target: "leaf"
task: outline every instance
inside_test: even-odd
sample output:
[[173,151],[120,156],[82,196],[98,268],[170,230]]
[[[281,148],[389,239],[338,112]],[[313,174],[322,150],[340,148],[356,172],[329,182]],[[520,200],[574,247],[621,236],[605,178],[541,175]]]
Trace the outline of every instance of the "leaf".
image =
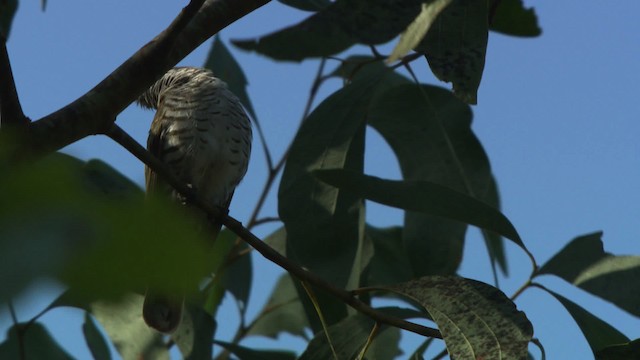
[[492,0],[489,25],[491,30],[508,35],[516,36],[531,37],[539,36],[542,31],[539,27],[537,17],[533,8],[525,8],[523,4],[522,0]]
[[313,173],[322,181],[366,199],[386,205],[413,211],[419,211],[468,223],[500,234],[510,239],[522,247],[522,242],[516,230],[506,217],[496,210],[478,200],[437,184],[425,181],[402,181],[386,180],[343,169],[333,169],[329,170],[317,170]]
[[[495,277],[496,277],[495,270],[495,264],[497,263],[504,274],[508,276],[508,266],[504,246],[504,239],[499,235],[493,232],[487,231],[483,232],[485,243],[487,247]],[[500,199],[496,182],[494,177],[492,175],[489,187],[484,195],[480,197],[480,199],[496,209],[500,209]]]
[[[329,279],[338,287],[357,287],[360,266],[362,245],[364,224],[363,201],[357,197],[321,183],[311,174],[311,170],[329,168],[346,168],[361,171],[363,167],[365,118],[371,95],[379,77],[366,77],[355,80],[349,85],[325,99],[303,123],[292,144],[280,185],[278,199],[280,217],[284,223],[287,235],[287,256],[321,277]],[[332,324],[347,315],[346,305],[321,291],[315,291],[328,323]],[[320,325],[310,303],[302,296],[313,329],[320,330]],[[303,290],[299,288],[299,293],[304,294]]]
[[213,71],[215,75],[227,83],[230,90],[238,97],[253,119],[257,122],[257,117],[247,92],[248,81],[240,65],[225,45],[220,39],[219,35],[214,37],[213,44],[206,60],[204,67]]
[[[253,276],[252,269],[252,261],[251,254],[247,253],[238,259],[225,270],[225,282],[227,289],[234,297],[240,312],[243,317],[246,312],[249,299]],[[239,251],[248,249],[248,245],[246,243],[242,243]]]
[[474,280],[450,276],[430,276],[386,288],[408,297],[422,305],[429,313],[440,329],[451,358],[460,359],[527,359],[527,348],[533,334],[533,327],[523,312],[517,310],[516,305],[499,290],[489,285]]
[[143,196],[144,193],[140,187],[108,164],[98,159],[92,159],[84,164],[83,169],[85,184],[89,189],[113,199],[124,199],[137,196]]
[[401,329],[394,327],[387,327],[379,333],[364,356],[368,359],[385,360],[391,360],[396,359],[404,353],[400,348],[399,344],[401,337]]
[[213,348],[212,343],[215,331],[215,322],[212,317],[199,306],[192,304],[186,304],[181,323],[175,333],[170,336],[178,347],[184,359],[192,360],[207,359],[211,359]]
[[4,41],[8,40],[13,20],[18,7],[18,0],[5,0],[0,2],[0,39],[4,40]]
[[640,276],[640,256],[617,256],[604,252],[601,237],[603,232],[598,232],[575,238],[558,253],[540,268],[538,274],[552,274],[558,276],[582,289],[613,303],[617,306],[636,316],[640,316],[640,284],[636,281]]
[[576,322],[589,344],[594,354],[603,349],[611,345],[627,343],[630,339],[607,323],[593,315],[575,303],[564,297],[544,287],[540,287],[556,298],[566,309]]
[[637,339],[630,342],[624,344],[618,345],[609,346],[601,350],[596,353],[596,360],[621,360],[636,359],[640,358],[640,339]]
[[404,30],[419,13],[421,1],[417,0],[337,0],[330,5],[297,24],[256,39],[237,41],[232,41],[234,45],[246,50],[252,50],[277,60],[301,61],[307,58],[328,56],[344,51],[356,43],[371,45],[388,42]]
[[238,357],[239,360],[291,360],[296,359],[295,353],[289,351],[281,350],[258,350],[247,348],[242,346],[221,341],[215,340],[214,343],[223,347]]
[[88,347],[94,359],[95,360],[111,360],[111,353],[109,349],[108,345],[105,339],[92,318],[89,313],[85,312],[84,322],[82,326],[82,330]]
[[430,30],[414,50],[424,53],[433,72],[441,81],[452,82],[454,94],[466,103],[477,104],[477,92],[482,76],[488,37],[488,12],[486,0],[456,0],[440,13]]
[[[42,324],[36,322],[29,324],[25,331],[23,327],[27,324],[21,324],[15,325],[9,329],[6,340],[0,344],[0,359],[7,359],[36,360],[72,360],[73,358],[52,338],[50,334]],[[21,347],[24,351],[23,357]]]
[[408,255],[402,240],[402,233],[403,229],[400,227],[378,228],[368,225],[365,227],[365,235],[371,240],[374,250],[374,254],[368,268],[368,273],[367,280],[364,286],[372,286],[399,283],[410,280],[414,277]]
[[276,339],[280,333],[286,332],[295,336],[305,337],[305,329],[308,325],[303,306],[299,299],[295,286],[291,277],[288,273],[282,274],[274,288],[270,297],[266,304],[258,315],[255,321],[250,327],[246,335],[260,335]]
[[278,0],[282,3],[300,10],[309,11],[319,11],[324,9],[331,4],[331,0]]
[[422,8],[420,13],[404,32],[402,34],[398,43],[387,60],[388,63],[397,61],[418,45],[425,35],[440,12],[454,0],[435,0],[427,3],[422,3]]
[[[471,129],[472,115],[470,107],[442,88],[432,86],[409,84],[399,84],[377,94],[373,102],[369,124],[381,134],[396,154],[404,180],[424,180],[437,183],[480,199],[487,193],[492,181],[489,161],[481,144]],[[403,236],[415,275],[451,274],[455,272],[461,261],[467,225],[456,221],[439,218],[424,213],[409,212],[405,213],[405,227]]]

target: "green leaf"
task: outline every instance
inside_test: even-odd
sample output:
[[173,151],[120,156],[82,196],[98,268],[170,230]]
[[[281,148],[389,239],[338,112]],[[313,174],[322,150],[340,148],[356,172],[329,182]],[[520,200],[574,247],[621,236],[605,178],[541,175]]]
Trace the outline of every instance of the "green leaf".
[[6,41],[9,37],[13,19],[17,10],[18,6],[18,0],[5,0],[0,2],[0,38]]
[[[496,277],[495,270],[495,264],[497,263],[504,274],[508,276],[508,266],[504,246],[504,239],[499,235],[493,232],[487,231],[483,232],[485,243],[487,247],[494,273],[494,277]],[[492,175],[489,187],[483,196],[480,196],[480,200],[497,209],[501,209],[501,206],[498,188],[495,178]]]
[[378,334],[365,354],[365,358],[369,359],[384,360],[391,360],[396,359],[404,353],[400,348],[399,344],[401,336],[401,329],[394,327],[387,327]]
[[533,334],[533,327],[523,312],[517,310],[515,304],[499,290],[489,285],[474,280],[450,276],[430,276],[390,287],[387,289],[408,297],[422,305],[433,318],[441,332],[451,358],[462,359],[527,359],[527,348]]
[[629,340],[626,336],[610,325],[587,311],[572,301],[544,287],[540,287],[556,298],[566,309],[576,322],[589,344],[594,354],[603,349],[611,345],[627,343]]
[[[481,144],[471,129],[472,117],[471,109],[448,91],[438,87],[412,84],[400,84],[377,94],[373,102],[369,124],[381,134],[393,150],[399,161],[404,180],[424,180],[437,183],[480,199],[486,194],[492,182],[492,178],[488,159]],[[416,275],[451,274],[455,272],[461,261],[467,225],[456,221],[439,218],[424,213],[408,212],[405,215],[405,230],[403,236]]]
[[421,10],[421,0],[401,0],[390,2],[386,0],[337,0],[330,5],[297,24],[256,39],[240,41],[233,41],[234,45],[246,50],[252,50],[277,60],[301,61],[307,58],[329,56],[343,51],[357,43],[371,45],[384,43],[390,41],[406,28]]
[[420,13],[404,32],[402,34],[398,43],[386,62],[393,62],[401,58],[418,45],[424,37],[440,12],[454,0],[435,0],[427,3],[422,3],[422,8]]
[[309,11],[319,11],[324,9],[331,4],[331,0],[278,0],[282,3],[300,10]]
[[522,246],[522,242],[516,230],[506,217],[496,210],[478,200],[443,186],[425,181],[404,181],[384,180],[379,178],[358,173],[351,170],[338,169],[330,170],[317,170],[313,173],[322,181],[366,199],[386,205],[413,211],[419,211],[468,223],[500,234]]
[[[227,289],[234,297],[240,312],[243,316],[246,312],[249,299],[253,275],[252,270],[252,261],[251,254],[247,253],[238,259],[225,270],[225,282]],[[239,249],[244,250],[248,249],[248,245],[244,242]]]
[[[293,142],[283,174],[279,190],[279,213],[287,232],[287,256],[296,261],[318,275],[333,282],[338,287],[356,287],[361,267],[355,264],[361,262],[364,221],[363,202],[360,198],[322,183],[310,173],[315,169],[344,168],[362,171],[363,166],[365,119],[372,92],[380,76],[358,78],[349,85],[325,99],[310,115],[302,125]],[[315,291],[328,323],[332,324],[347,315],[346,305],[321,291]],[[319,331],[320,327],[315,311],[304,295],[303,300],[313,328]],[[303,295],[305,290],[298,289]]]
[[537,17],[533,8],[525,8],[523,4],[522,0],[492,0],[489,25],[491,30],[508,35],[527,37],[532,37],[539,36],[542,32],[538,24]]
[[367,225],[365,229],[365,236],[372,242],[374,250],[374,254],[368,268],[368,273],[367,280],[364,286],[371,286],[391,284],[407,281],[414,278],[408,254],[403,243],[402,234],[403,229],[401,227],[377,228]]
[[640,276],[640,256],[615,256],[603,251],[602,233],[598,232],[578,237],[572,241],[540,268],[538,274],[553,274],[585,290],[610,302],[636,316],[640,316],[640,285],[637,280]]
[[101,194],[113,199],[124,199],[137,196],[141,196],[144,194],[141,188],[131,180],[103,161],[96,159],[91,159],[83,167],[84,178],[86,186],[97,194]]
[[181,323],[176,331],[171,337],[178,347],[184,359],[190,360],[211,359],[213,349],[212,342],[214,337],[215,327],[215,322],[212,317],[199,306],[192,304],[186,304],[183,316]]
[[477,91],[481,80],[484,67],[488,35],[488,9],[486,0],[456,0],[440,13],[429,31],[415,50],[424,53],[434,74],[442,81],[453,83],[453,93],[466,103],[477,104]]
[[260,335],[276,339],[280,333],[286,332],[295,336],[305,337],[305,329],[308,325],[304,309],[300,301],[293,281],[291,277],[288,273],[282,274],[274,288],[270,297],[266,304],[258,315],[255,321],[250,327],[246,335]]
[[248,81],[240,65],[225,45],[220,39],[219,35],[214,37],[213,44],[206,60],[204,67],[213,71],[215,75],[227,83],[230,90],[238,97],[253,119],[257,122],[257,117],[247,92]]
[[221,341],[215,340],[214,343],[223,347],[235,355],[240,360],[291,360],[296,359],[295,353],[289,351],[281,350],[258,350],[247,348],[242,346]]
[[73,358],[52,338],[50,334],[42,324],[36,323],[29,324],[28,328],[24,329],[25,324],[19,324],[10,328],[8,332],[6,340],[0,344],[0,359],[7,359],[38,360],[72,360]]
[[109,349],[108,345],[105,339],[92,318],[88,312],[85,312],[84,322],[82,328],[85,340],[94,359],[95,360],[111,360],[111,353]]
[[596,353],[596,360],[621,360],[636,359],[640,358],[640,338],[625,344],[609,346],[601,350]]

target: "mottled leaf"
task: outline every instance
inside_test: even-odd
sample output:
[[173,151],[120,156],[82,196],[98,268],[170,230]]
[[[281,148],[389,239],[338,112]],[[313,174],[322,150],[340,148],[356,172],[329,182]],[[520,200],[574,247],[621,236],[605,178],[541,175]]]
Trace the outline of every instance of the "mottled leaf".
[[451,358],[460,359],[528,359],[527,346],[533,335],[533,327],[523,312],[518,311],[514,303],[498,289],[478,281],[450,276],[430,276],[387,288],[408,297],[422,305],[432,317],[442,334]]
[[404,181],[384,180],[379,178],[358,173],[351,170],[335,169],[331,170],[317,170],[313,173],[323,181],[336,187],[350,192],[360,197],[386,205],[413,211],[419,211],[464,222],[496,232],[510,239],[522,247],[522,242],[516,230],[506,217],[498,211],[476,199],[437,184],[425,181]]
[[238,345],[215,340],[214,343],[226,349],[236,356],[240,360],[292,360],[296,359],[295,353],[283,350],[260,350],[252,349]]
[[[397,156],[404,180],[425,180],[449,187],[460,192],[481,199],[487,192],[492,180],[489,162],[482,146],[471,129],[472,117],[471,109],[448,91],[432,86],[409,84],[400,84],[378,93],[374,100],[369,122],[384,138]],[[403,237],[416,275],[450,274],[455,272],[461,261],[467,225],[457,221],[435,217],[429,214],[408,211],[405,215],[405,226]]]
[[[50,334],[41,323],[30,323],[26,331],[23,327],[27,324],[19,324],[10,328],[5,341],[0,344],[0,359],[42,360],[72,360],[73,358],[52,338]],[[22,352],[21,347],[24,351],[24,356],[21,356]]]
[[85,312],[84,322],[82,326],[82,330],[88,347],[94,359],[95,360],[111,360],[111,354],[106,340],[92,318],[89,313]]
[[637,280],[640,276],[640,256],[615,256],[603,251],[602,233],[598,232],[578,237],[572,241],[540,268],[539,274],[553,274],[583,289],[612,303],[636,316],[640,316],[640,284]]
[[434,1],[422,3],[422,8],[420,13],[404,32],[402,34],[398,43],[392,52],[387,61],[392,62],[397,60],[404,56],[419,44],[440,12],[454,0],[434,0]]
[[602,350],[611,345],[621,344],[629,342],[629,339],[619,331],[604,321],[598,318],[570,300],[548,289],[541,287],[557,299],[565,308],[577,323],[595,355],[598,351]]
[[429,31],[415,50],[424,53],[434,74],[442,81],[452,82],[454,94],[467,103],[473,104],[477,103],[477,91],[481,80],[484,67],[488,35],[488,8],[486,0],[455,0],[440,13]]
[[542,31],[539,27],[537,17],[533,8],[525,8],[522,0],[493,0],[490,7],[489,24],[491,30],[505,34],[514,36],[531,37],[539,36]]

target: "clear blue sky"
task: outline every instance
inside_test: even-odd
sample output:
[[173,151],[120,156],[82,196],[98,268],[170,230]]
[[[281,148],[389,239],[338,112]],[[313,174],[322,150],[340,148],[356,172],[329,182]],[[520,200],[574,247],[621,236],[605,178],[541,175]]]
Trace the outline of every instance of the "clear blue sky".
[[[474,129],[488,153],[501,190],[504,212],[511,220],[541,264],[575,236],[604,229],[605,250],[617,254],[640,254],[640,100],[640,24],[637,19],[640,3],[634,0],[624,0],[609,3],[598,1],[525,1],[535,6],[544,35],[528,40],[491,34],[478,105],[474,107]],[[18,89],[25,113],[34,121],[82,95],[170,23],[185,2],[52,0],[43,14],[37,1],[21,1],[8,45]],[[279,155],[298,123],[318,61],[307,61],[301,64],[277,63],[256,55],[232,49],[250,80],[249,92],[270,146]],[[534,288],[518,298],[517,305],[526,312],[550,359],[591,359],[589,347],[571,318],[555,300]],[[274,1],[221,32],[223,40],[257,36],[295,22],[306,15]],[[64,150],[80,158],[102,158],[134,180],[142,185],[143,167],[136,159],[104,137],[89,137]],[[543,279],[544,284],[570,297],[632,338],[640,337],[639,320],[604,302],[555,279]],[[42,318],[56,338],[79,359],[89,358],[80,328],[81,312],[58,309]],[[263,155],[256,141],[248,175],[236,193],[230,214],[242,220],[249,216],[266,175]],[[389,149],[373,131],[369,132],[366,172],[389,178],[399,178],[398,167]],[[476,230],[471,231],[460,274],[491,283],[487,257]],[[255,314],[261,307],[280,269],[256,256],[254,278],[258,286],[253,289],[250,314]],[[54,295],[52,285],[40,282],[18,300],[18,315],[24,322],[49,303]],[[517,247],[508,245],[511,276],[500,281],[506,294],[510,294],[526,280],[530,270],[526,258]],[[153,114],[131,106],[119,116],[117,122],[143,144]],[[372,204],[368,209],[368,222],[378,226],[401,224],[401,212]],[[209,41],[184,60],[182,65],[202,65],[210,45]],[[0,310],[0,339],[11,324],[6,308]],[[433,78],[424,64],[419,74],[422,80],[449,88]],[[275,191],[262,214],[276,214]],[[301,342],[287,337],[281,345],[301,347]],[[321,93],[326,95],[339,84],[329,83]],[[408,336],[403,343],[415,346],[417,336]],[[231,332],[220,325],[218,336],[223,338]],[[258,235],[266,236],[271,228],[259,228]],[[237,319],[227,319],[235,325]]]

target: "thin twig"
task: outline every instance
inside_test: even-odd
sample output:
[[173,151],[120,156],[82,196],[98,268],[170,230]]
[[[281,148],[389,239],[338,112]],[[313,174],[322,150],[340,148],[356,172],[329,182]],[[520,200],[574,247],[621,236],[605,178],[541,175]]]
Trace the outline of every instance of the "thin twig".
[[25,125],[29,123],[29,119],[24,115],[18,96],[6,46],[6,43],[4,39],[0,39],[0,127],[8,126],[14,126]]
[[438,330],[410,322],[378,311],[352,295],[349,291],[337,287],[315,274],[303,268],[296,263],[282,255],[257,237],[237,220],[231,217],[220,209],[205,202],[190,188],[181,182],[170,172],[166,166],[114,123],[107,135],[122,146],[157,173],[170,185],[184,196],[192,204],[206,212],[210,217],[219,219],[224,225],[257,251],[265,258],[281,267],[300,280],[313,284],[339,299],[349,306],[379,322],[407,330],[424,336],[442,338]]
[[8,306],[18,339],[19,345],[19,358],[22,360],[26,359],[26,355],[24,341],[24,332],[26,328],[21,326],[18,320],[17,314],[13,305],[13,300],[8,300]]

